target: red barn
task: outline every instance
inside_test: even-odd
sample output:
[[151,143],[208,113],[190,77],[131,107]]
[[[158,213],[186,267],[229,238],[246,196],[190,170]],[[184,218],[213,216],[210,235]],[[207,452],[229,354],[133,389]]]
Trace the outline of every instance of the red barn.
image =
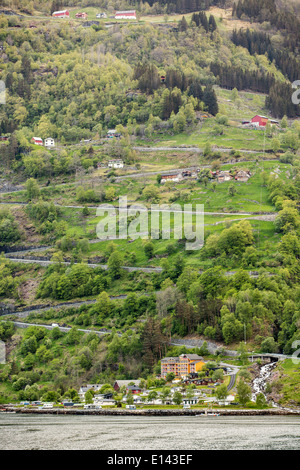
[[134,10],[128,10],[126,11],[117,11],[115,14],[115,19],[136,19],[136,11]]
[[258,126],[266,126],[266,125],[269,120],[270,119],[264,116],[256,115],[251,119],[251,123]]
[[69,18],[70,14],[68,10],[61,10],[63,11],[59,11],[53,12],[52,16],[56,17],[65,18]]

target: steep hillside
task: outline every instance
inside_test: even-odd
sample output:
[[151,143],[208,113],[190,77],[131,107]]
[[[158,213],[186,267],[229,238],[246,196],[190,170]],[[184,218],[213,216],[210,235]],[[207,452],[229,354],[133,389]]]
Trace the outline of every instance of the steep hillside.
[[[169,338],[192,338],[215,342],[221,355],[223,348],[237,349],[246,340],[246,350],[291,355],[299,338],[300,296],[300,145],[299,104],[292,102],[292,82],[300,76],[297,4],[271,0],[156,2],[123,5],[138,9],[136,21],[116,20],[111,2],[21,2],[17,0],[4,3],[0,18],[0,78],[6,86],[4,101],[0,106],[0,128],[1,208],[0,309],[6,320],[49,325],[69,326],[72,330],[63,334],[57,327],[48,332],[40,326],[16,331],[10,322],[0,325],[0,340],[8,343],[7,364],[0,370],[1,390],[6,399],[60,396],[87,380],[113,383],[114,379],[151,378],[160,372],[160,361],[164,355],[185,352],[186,348],[172,350]],[[186,224],[177,216],[187,206],[189,215],[198,203],[203,211],[201,249],[186,248],[200,222],[194,213]],[[127,198],[128,205],[139,204],[140,210],[132,208],[125,222],[117,219],[121,212],[112,212],[110,219],[96,209],[102,203],[107,211],[119,204],[119,197]],[[170,226],[162,216],[149,236],[152,221],[147,211],[158,204],[167,204]],[[117,221],[108,240],[99,238],[103,221]],[[52,10],[70,8],[70,19],[51,18]],[[75,14],[86,9],[88,19],[78,19]],[[98,11],[106,12],[106,18],[96,19]],[[202,352],[209,361],[213,357],[203,348]],[[91,333],[79,333],[77,328],[90,329]],[[177,208],[177,213],[169,210],[171,203]],[[108,334],[100,338],[92,332]]]

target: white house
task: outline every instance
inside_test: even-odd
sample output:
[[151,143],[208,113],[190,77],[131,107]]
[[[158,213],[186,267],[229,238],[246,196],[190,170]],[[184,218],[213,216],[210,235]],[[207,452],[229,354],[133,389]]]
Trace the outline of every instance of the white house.
[[45,147],[53,147],[55,146],[55,142],[53,138],[46,138],[45,141]]
[[112,398],[103,398],[102,396],[98,396],[96,395],[93,400],[93,404],[95,405],[108,406],[114,406],[115,404],[115,400]]
[[160,183],[163,184],[169,181],[174,182],[178,182],[182,180],[182,175],[180,174],[172,174],[168,175],[162,175]]
[[108,167],[111,168],[115,168],[115,169],[119,168],[123,168],[124,166],[124,162],[122,160],[118,159],[114,160],[112,160],[108,162]]
[[183,400],[182,399],[184,405],[194,405],[198,403],[198,399],[195,395],[194,397],[189,397],[191,398],[184,397]]
[[82,401],[83,400],[85,399],[85,393],[90,390],[97,392],[98,390],[99,392],[103,385],[104,384],[88,384],[86,385],[82,385],[79,390],[78,395]]

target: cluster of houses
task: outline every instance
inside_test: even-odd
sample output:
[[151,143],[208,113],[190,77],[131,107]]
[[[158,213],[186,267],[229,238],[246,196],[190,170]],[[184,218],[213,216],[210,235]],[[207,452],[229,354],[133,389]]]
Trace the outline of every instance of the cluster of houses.
[[[128,10],[124,11],[116,11],[113,17],[116,19],[132,19],[136,20],[136,11],[134,10]],[[70,12],[67,10],[63,10],[59,11],[56,11],[52,13],[53,18],[54,17],[61,18],[70,18]],[[74,16],[77,18],[81,18],[86,19],[88,16],[86,12],[79,12]],[[107,18],[107,17],[106,13],[98,13],[95,18]]]
[[[183,354],[178,357],[166,357],[161,360],[161,378],[166,379],[167,375],[172,373],[174,378],[173,384],[170,388],[170,393],[166,396],[159,392],[153,394],[151,390],[146,389],[141,386],[140,380],[116,380],[112,388],[115,392],[119,392],[123,394],[121,402],[126,404],[128,399],[128,394],[130,394],[133,406],[145,404],[153,405],[174,404],[174,394],[179,391],[182,396],[182,403],[183,407],[188,407],[191,405],[196,405],[200,400],[205,403],[216,399],[213,397],[207,397],[207,389],[195,389],[187,391],[183,385],[205,385],[209,388],[213,389],[224,380],[214,381],[210,376],[200,377],[198,374],[205,364],[204,359],[196,354]],[[112,390],[105,393],[101,393],[102,384],[88,384],[80,387],[78,394],[81,402],[85,402],[85,394],[89,391],[93,391],[93,403],[91,407],[113,406],[115,403]],[[226,373],[226,368],[222,367]]]
[[[219,182],[223,182],[233,180],[241,182],[247,182],[251,176],[251,172],[249,170],[227,171],[215,170],[217,171],[210,171],[210,178]],[[186,170],[178,173],[174,173],[161,175],[160,184],[164,184],[170,182],[178,183],[188,178],[197,179],[200,170],[198,168],[197,170],[191,171]]]
[[[116,385],[119,388],[115,391],[124,390],[124,395],[121,401],[123,404],[127,404],[127,395],[132,393],[132,398],[133,406],[148,404],[149,405],[170,405],[174,404],[174,394],[177,392],[181,393],[182,397],[182,403],[183,407],[190,407],[190,405],[197,405],[201,399],[201,402],[208,402],[212,401],[212,397],[207,397],[207,393],[200,389],[195,388],[192,392],[186,392],[184,388],[180,385],[175,385],[170,388],[170,393],[167,397],[158,392],[154,395],[151,395],[152,390],[143,389],[139,385],[140,381],[132,380],[131,381],[120,380],[115,382],[114,389]],[[79,396],[82,402],[84,402],[86,391],[91,390],[95,392],[93,399],[93,403],[90,407],[100,408],[104,406],[115,406],[115,400],[112,393],[103,393],[105,394],[97,393],[104,384],[87,384],[89,385],[82,386],[79,391]],[[211,387],[212,388],[216,387],[214,383]],[[206,383],[212,383],[212,381],[208,382]]]
[[51,148],[55,146],[55,142],[53,138],[50,137],[45,139],[45,141],[43,141],[43,139],[39,137],[33,137],[32,139],[32,143],[34,143],[36,145],[44,146],[48,148]]
[[229,171],[225,171],[217,170],[216,171],[212,171],[210,172],[211,178],[216,180],[221,183],[222,182],[233,180],[241,182],[247,182],[251,176],[251,172],[248,170]]
[[277,120],[271,119],[265,116],[260,115],[256,115],[250,120],[244,120],[243,119],[242,124],[244,127],[255,128],[263,128],[269,123],[272,125],[278,125],[279,123]]

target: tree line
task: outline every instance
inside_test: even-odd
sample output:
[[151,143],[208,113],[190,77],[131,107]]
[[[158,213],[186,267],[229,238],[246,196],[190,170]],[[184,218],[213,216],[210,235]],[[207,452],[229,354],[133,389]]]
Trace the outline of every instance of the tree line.
[[266,108],[276,117],[281,118],[286,115],[287,117],[294,118],[300,115],[300,107],[292,102],[292,95],[294,91],[290,82],[280,82],[276,80],[273,74],[254,71],[245,70],[240,67],[236,67],[229,65],[225,65],[219,62],[215,62],[210,64],[210,70],[217,78],[219,85],[224,88],[242,90],[249,90],[261,93],[267,94],[265,102]]
[[233,5],[232,15],[240,18],[244,15],[257,22],[269,21],[271,25],[286,33],[285,44],[288,48],[294,52],[296,52],[299,46],[300,36],[300,22],[296,15],[289,11],[277,8],[275,0],[238,0],[238,2]]
[[232,89],[237,88],[237,90],[250,90],[267,94],[272,86],[275,82],[274,76],[270,73],[265,74],[265,73],[258,71],[253,71],[245,70],[239,67],[224,64],[220,62],[212,62],[210,66],[210,70],[218,80],[218,84],[223,88]]
[[248,27],[247,30],[240,29],[239,31],[235,30],[233,31],[231,39],[235,45],[244,47],[249,51],[251,55],[259,54],[260,55],[266,54],[271,62],[275,61],[276,65],[288,79],[292,82],[296,80],[300,77],[300,62],[293,54],[286,49],[280,50],[277,46],[276,48],[272,45],[270,37],[267,33],[256,31],[251,31]]
[[[148,3],[152,7],[156,2],[160,6],[165,8],[167,13],[187,13],[199,11],[208,10],[212,6],[217,6],[224,7],[226,0],[176,0],[172,1],[166,0],[143,0],[143,3]],[[129,1],[134,6],[136,6],[136,0]]]

